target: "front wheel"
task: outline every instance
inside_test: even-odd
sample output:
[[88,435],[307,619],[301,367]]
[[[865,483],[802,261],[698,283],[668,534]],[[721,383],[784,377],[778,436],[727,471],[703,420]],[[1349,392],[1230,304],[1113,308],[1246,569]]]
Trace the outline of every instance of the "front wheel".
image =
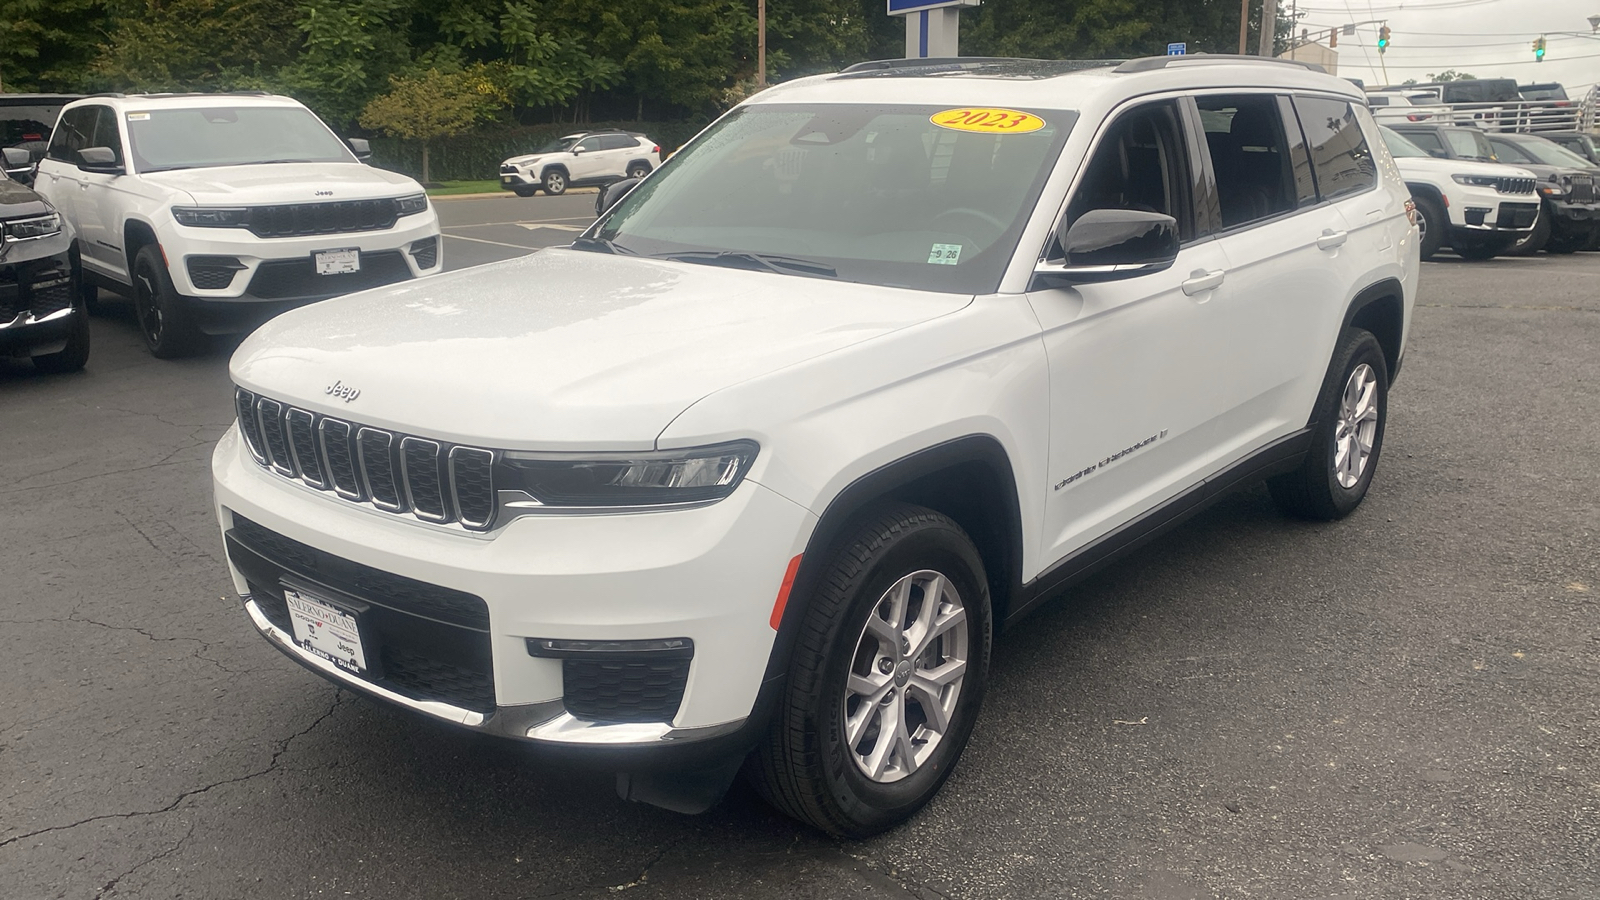
[[1383,444],[1387,409],[1388,367],[1380,344],[1371,332],[1349,327],[1341,337],[1314,410],[1311,446],[1298,469],[1268,480],[1269,491],[1279,508],[1287,514],[1314,520],[1336,520],[1349,514],[1362,502],[1375,472]]
[[147,244],[137,252],[134,264],[133,304],[141,333],[151,354],[159,359],[170,359],[190,355],[197,349],[202,337],[181,297],[177,295],[160,248],[154,244]]
[[565,173],[557,170],[544,172],[542,180],[542,186],[547,195],[558,196],[564,193],[567,188],[567,179]]
[[783,812],[835,836],[859,839],[903,823],[932,798],[955,765],[974,727],[986,685],[992,630],[989,595],[981,558],[965,532],[953,520],[926,508],[896,503],[870,510],[824,563],[800,628],[781,702],[762,745],[754,752],[749,772],[758,791]]
[[519,186],[513,188],[514,194],[521,198],[530,198],[534,196],[538,189],[536,186]]

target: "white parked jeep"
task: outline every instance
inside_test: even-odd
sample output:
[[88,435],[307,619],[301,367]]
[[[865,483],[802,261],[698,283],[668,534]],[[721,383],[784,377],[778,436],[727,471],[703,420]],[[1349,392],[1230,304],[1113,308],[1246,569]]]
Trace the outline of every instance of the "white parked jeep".
[[868,835],[907,819],[941,787],[979,720],[994,632],[1236,485],[1265,477],[1287,513],[1330,521],[1352,512],[1370,487],[1382,449],[1390,383],[1401,364],[1417,281],[1418,251],[1408,192],[1354,86],[1299,64],[1253,58],[1165,57],[1117,64],[991,60],[881,62],[773,87],[729,112],[628,194],[571,246],[281,315],[243,343],[232,361],[239,421],[214,451],[215,501],[233,578],[252,626],[289,657],[335,683],[421,714],[610,769],[624,796],[690,812],[713,804],[748,757],[756,785],[780,809],[836,835]]
[[419,184],[408,177],[367,166],[309,110],[290,98],[255,94],[96,95],[65,106],[39,167],[35,187],[72,223],[78,235],[87,301],[96,300],[100,286],[131,297],[150,352],[163,359],[192,352],[201,333],[240,332],[289,307],[441,271],[439,222]]
[[1540,210],[1540,199],[1535,190],[1538,180],[1534,172],[1514,166],[1459,159],[1437,158],[1398,132],[1380,125],[1381,134],[1415,201],[1421,259],[1428,260],[1444,247],[1467,259],[1486,260],[1505,252],[1532,231]]

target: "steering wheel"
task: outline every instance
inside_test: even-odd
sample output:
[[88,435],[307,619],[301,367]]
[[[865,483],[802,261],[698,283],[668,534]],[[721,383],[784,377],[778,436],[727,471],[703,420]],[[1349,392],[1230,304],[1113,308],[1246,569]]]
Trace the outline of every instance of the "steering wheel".
[[968,207],[959,207],[945,210],[934,216],[931,222],[936,222],[948,216],[964,214],[972,216],[991,224],[1001,233],[1005,232],[1008,225],[991,214],[982,210]]

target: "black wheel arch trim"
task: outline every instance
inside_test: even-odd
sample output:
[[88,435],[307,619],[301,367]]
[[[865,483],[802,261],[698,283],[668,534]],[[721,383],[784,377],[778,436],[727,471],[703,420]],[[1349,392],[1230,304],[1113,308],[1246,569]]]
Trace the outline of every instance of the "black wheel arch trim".
[[1383,323],[1366,329],[1374,332],[1384,350],[1385,358],[1389,369],[1388,378],[1391,387],[1395,381],[1403,361],[1403,349],[1405,338],[1404,303],[1404,288],[1398,279],[1392,277],[1379,280],[1358,291],[1347,307],[1341,324],[1340,333],[1361,321],[1361,327],[1374,324],[1371,320],[1381,313],[1375,306],[1387,303],[1393,304],[1393,313],[1385,313]]
[[641,165],[645,167],[647,171],[653,171],[654,166],[646,159],[642,158],[637,158],[629,161],[624,168],[625,172],[631,169],[636,165]]

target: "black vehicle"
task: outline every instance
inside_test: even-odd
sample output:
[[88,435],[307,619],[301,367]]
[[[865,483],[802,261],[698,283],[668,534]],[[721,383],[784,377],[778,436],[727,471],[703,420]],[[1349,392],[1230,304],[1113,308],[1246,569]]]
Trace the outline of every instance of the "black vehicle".
[[[0,357],[31,357],[37,369],[50,373],[74,371],[85,366],[89,353],[89,323],[78,291],[80,269],[70,227],[48,202],[29,187],[0,172]],[[4,170],[31,171],[31,161],[25,148],[3,148]]]
[[1600,228],[1600,197],[1595,186],[1600,180],[1600,170],[1588,160],[1540,136],[1528,134],[1492,134],[1487,137],[1501,161],[1533,171],[1541,179],[1538,189],[1542,199],[1541,214],[1526,242],[1521,242],[1510,252],[1530,255],[1541,248],[1553,253],[1571,253],[1593,244]]
[[1588,160],[1591,165],[1600,165],[1600,137],[1590,133],[1580,132],[1539,132],[1539,136],[1554,142],[1566,149]]
[[75,94],[14,94],[0,93],[0,148],[15,148],[25,150],[30,154],[30,166],[27,174],[20,178],[14,172],[13,179],[28,183],[31,178],[31,166],[43,157],[50,136],[62,108],[67,104],[83,97]]

